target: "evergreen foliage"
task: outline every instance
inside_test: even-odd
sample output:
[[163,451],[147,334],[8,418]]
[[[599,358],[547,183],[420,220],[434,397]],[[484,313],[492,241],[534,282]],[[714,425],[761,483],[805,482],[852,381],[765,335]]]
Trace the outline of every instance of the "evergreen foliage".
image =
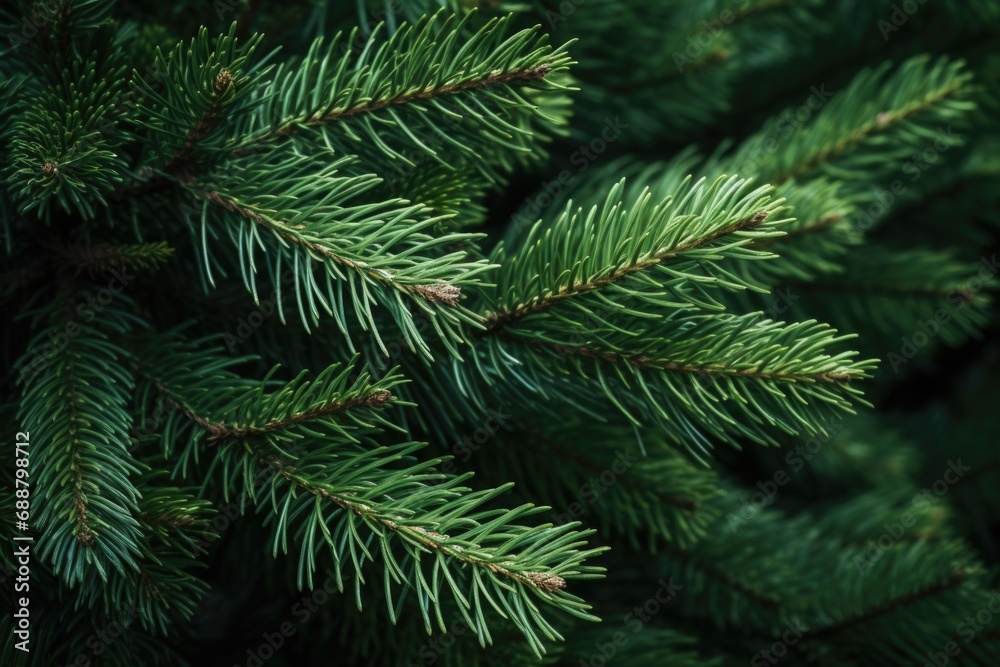
[[[6,311],[0,405],[8,454],[0,463],[0,595],[13,611],[30,604],[30,641],[18,614],[0,617],[3,665],[363,664],[368,665],[824,665],[995,664],[1000,653],[997,461],[998,339],[992,295],[998,283],[1000,140],[1000,1],[894,2],[887,0],[544,0],[189,1],[146,6],[103,0],[20,0],[0,10],[0,300]],[[14,587],[25,574],[14,547],[30,544],[30,588]]]

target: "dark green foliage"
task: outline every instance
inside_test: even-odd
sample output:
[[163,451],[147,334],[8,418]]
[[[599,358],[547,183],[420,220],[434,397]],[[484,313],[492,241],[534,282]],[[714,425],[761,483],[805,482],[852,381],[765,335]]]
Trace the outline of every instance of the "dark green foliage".
[[[997,287],[1000,3],[785,0],[652,1],[458,0],[129,4],[103,0],[20,2],[0,11],[0,304],[5,307],[0,413],[12,451],[16,432],[30,432],[30,465],[0,462],[1,597],[17,609],[15,537],[31,534],[31,655],[19,650],[13,617],[0,619],[2,664],[181,665],[185,664],[548,665],[902,665],[932,663],[953,641],[960,665],[996,663],[997,466]],[[16,524],[26,477],[30,480],[30,531]]]

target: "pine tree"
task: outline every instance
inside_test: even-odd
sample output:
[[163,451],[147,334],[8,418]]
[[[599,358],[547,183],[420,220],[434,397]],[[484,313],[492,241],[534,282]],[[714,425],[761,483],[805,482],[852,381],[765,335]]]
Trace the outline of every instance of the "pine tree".
[[855,0],[381,1],[346,3],[227,0],[143,6],[104,0],[22,1],[0,10],[0,300],[8,313],[0,403],[8,454],[1,462],[3,642],[4,665],[729,665],[995,664],[1000,651],[996,466],[997,336],[991,295],[997,286],[1000,2]]

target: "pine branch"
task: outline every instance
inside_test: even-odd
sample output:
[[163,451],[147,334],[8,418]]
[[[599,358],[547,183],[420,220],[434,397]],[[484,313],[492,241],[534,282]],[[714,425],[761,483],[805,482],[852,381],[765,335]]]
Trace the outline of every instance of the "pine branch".
[[[572,348],[555,345],[551,348],[561,356],[574,355],[600,360],[613,364],[627,364],[639,369],[668,371],[672,373],[691,374],[703,377],[716,375],[776,382],[801,383],[808,382],[850,383],[859,377],[845,369],[826,370],[809,374],[788,372],[777,370],[763,370],[758,367],[744,368],[719,364],[687,364],[664,359],[658,359],[639,354],[608,352],[586,347]],[[513,342],[518,342],[516,338],[510,338]]]
[[[234,425],[216,423],[208,424],[208,444],[217,444],[224,441],[269,437],[274,441],[293,437],[297,433],[313,436],[320,435],[322,425],[332,426],[338,435],[346,436],[347,432],[337,423],[342,420],[370,427],[375,416],[371,411],[384,410],[395,401],[390,389],[404,380],[393,370],[376,381],[365,372],[352,379],[353,365],[333,364],[311,381],[307,379],[308,373],[303,372],[280,390],[272,393],[265,393],[266,381],[227,410]],[[384,420],[375,419],[374,423],[387,424]],[[195,418],[198,424],[205,427],[200,418]]]
[[[752,241],[776,235],[776,227],[787,220],[773,219],[782,201],[770,202],[768,187],[748,192],[746,181],[734,177],[721,177],[708,185],[703,179],[692,184],[687,178],[680,182],[675,193],[655,205],[652,193],[645,189],[630,207],[622,200],[623,182],[612,188],[602,208],[592,208],[587,214],[567,208],[551,225],[536,224],[524,235],[498,247],[492,258],[502,266],[494,306],[484,316],[487,334],[495,333],[564,302],[572,308],[584,294],[603,291],[609,293],[605,299],[634,300],[635,306],[662,313],[663,309],[695,305],[712,308],[716,303],[704,288],[745,289],[752,285],[735,280],[716,263],[728,257],[751,259],[770,256],[747,248]],[[583,317],[595,317],[594,311],[616,309],[599,300],[580,303],[578,310]]]
[[158,149],[138,171],[144,179],[117,194],[121,197],[141,194],[173,182],[185,182],[209,167],[225,160],[227,152],[224,146],[231,132],[228,126],[251,113],[257,102],[252,97],[267,70],[249,63],[262,37],[255,35],[242,45],[236,36],[237,27],[233,22],[228,34],[211,41],[204,26],[189,44],[179,43],[166,55],[157,49],[153,69],[156,81],[148,81],[138,73],[134,73],[136,89],[142,96],[133,122],[146,133],[147,140]]
[[[679,179],[676,197],[654,207],[646,189],[631,210],[621,204],[622,183],[613,188],[603,209],[594,208],[586,217],[564,213],[546,228],[540,223],[510,243],[517,253],[502,246],[492,256],[502,267],[493,306],[484,318],[488,325],[473,366],[453,367],[457,386],[489,385],[475,401],[482,406],[502,396],[504,405],[522,405],[527,400],[519,392],[598,412],[613,404],[634,426],[656,423],[677,443],[705,453],[710,446],[708,435],[732,442],[734,432],[761,443],[775,442],[767,430],[772,427],[791,433],[821,432],[838,411],[848,411],[860,392],[852,383],[867,376],[874,362],[853,360],[854,352],[830,356],[820,351],[846,340],[814,321],[786,326],[759,318],[701,314],[694,307],[716,310],[721,308],[706,288],[744,289],[753,285],[724,267],[724,260],[765,258],[769,256],[746,246],[754,240],[776,236],[768,214],[782,205],[767,198],[768,187],[747,193],[744,180],[722,177],[710,185]],[[569,393],[554,378],[568,371],[582,379],[594,378],[585,386],[604,397],[599,404],[585,390]],[[794,395],[795,408],[784,402]]]
[[[903,543],[872,555],[871,543],[846,553],[847,561],[842,561],[843,589],[824,593],[819,600],[826,612],[818,612],[803,637],[811,647],[821,642],[831,653],[850,661],[852,655],[867,654],[873,664],[912,651],[924,656],[954,639],[954,626],[945,620],[967,614],[967,609],[982,609],[989,599],[983,570],[959,540],[940,540]],[[901,587],[893,584],[903,572],[908,573],[907,584]],[[864,562],[865,571],[860,575],[857,562]],[[872,534],[885,528],[878,525],[872,529]]]
[[[842,261],[845,271],[794,287],[808,294],[809,314],[834,322],[847,329],[855,329],[866,322],[870,331],[869,341],[882,352],[899,352],[900,337],[911,338],[914,331],[921,331],[921,323],[930,320],[935,324],[932,339],[953,347],[976,335],[987,324],[989,307],[993,299],[992,274],[985,272],[991,265],[987,259],[976,263],[958,261],[944,251],[925,249],[906,249],[869,242],[851,251]],[[898,369],[898,360],[888,359],[894,370]]]
[[[539,653],[543,648],[538,632],[552,640],[558,638],[526,594],[582,618],[590,618],[582,601],[562,591],[569,579],[597,577],[598,569],[580,563],[601,550],[577,551],[588,532],[575,532],[572,526],[526,528],[512,522],[542,509],[525,506],[509,511],[479,509],[504,489],[473,492],[459,485],[468,477],[448,477],[435,470],[441,460],[417,461],[411,456],[421,445],[406,443],[385,447],[374,446],[373,434],[392,425],[378,415],[389,389],[403,380],[392,372],[376,383],[365,372],[352,378],[353,366],[332,366],[310,383],[303,375],[276,390],[268,378],[251,390],[204,395],[200,402],[216,404],[213,416],[184,395],[185,374],[172,369],[189,365],[197,357],[190,345],[177,341],[172,352],[157,358],[155,373],[170,375],[171,395],[203,429],[189,438],[188,450],[205,439],[242,438],[240,446],[215,447],[212,468],[222,472],[221,487],[226,498],[238,490],[262,511],[270,505],[269,519],[275,526],[274,551],[289,551],[288,530],[306,535],[299,561],[299,585],[312,584],[318,549],[329,546],[342,589],[342,569],[348,557],[359,575],[362,560],[375,560],[376,547],[385,567],[386,586],[394,582],[417,593],[426,626],[430,627],[429,605],[439,605],[441,578],[423,574],[420,554],[435,553],[435,573],[442,567],[453,597],[484,642],[490,638],[483,616],[485,607],[469,603],[483,594],[500,616],[511,619]],[[398,561],[389,534],[399,538],[406,558]],[[306,435],[311,445],[297,455],[291,445]],[[367,526],[377,541],[359,536],[357,521]],[[218,364],[211,364],[206,381],[221,370]],[[262,467],[275,471],[262,479],[257,470]],[[193,391],[209,385],[194,378]],[[472,567],[476,574],[455,568],[462,564]],[[471,577],[463,588],[458,583],[462,577]],[[182,355],[175,364],[170,356]]]
[[884,131],[902,123],[911,117],[925,112],[944,101],[958,96],[967,89],[966,80],[959,79],[920,99],[893,110],[880,112],[875,118],[857,128],[853,133],[820,151],[776,178],[773,182],[780,183],[798,178],[821,165],[831,162],[841,154],[855,147],[877,131]]
[[[478,284],[478,275],[492,268],[484,259],[475,259],[452,246],[474,240],[480,235],[456,232],[433,236],[428,233],[449,216],[434,215],[428,208],[397,199],[373,201],[365,195],[379,184],[374,174],[350,175],[357,158],[342,158],[317,169],[308,157],[281,154],[281,161],[257,155],[245,159],[224,181],[186,184],[185,189],[203,202],[200,224],[191,219],[192,233],[201,239],[200,252],[207,285],[213,285],[215,273],[225,273],[228,262],[210,240],[225,236],[239,254],[239,269],[248,290],[257,298],[259,274],[264,273],[278,295],[279,314],[284,322],[284,307],[280,295],[292,286],[301,320],[307,329],[320,323],[321,314],[334,317],[341,332],[349,331],[348,311],[385,351],[375,312],[383,309],[405,336],[409,347],[429,357],[431,348],[415,325],[414,307],[436,317],[435,332],[454,355],[456,342],[465,339],[459,325],[475,323],[474,316],[458,304],[464,287]],[[263,272],[255,255],[265,250]]]
[[[629,442],[635,435],[624,429],[611,427],[582,419],[562,419],[558,424],[547,425],[543,419],[531,420],[532,426],[517,424],[510,431],[496,434],[497,441],[478,450],[472,460],[478,475],[493,485],[512,480],[519,495],[545,502],[561,520],[579,519],[599,524],[604,536],[625,535],[636,549],[645,540],[651,553],[665,541],[684,547],[700,540],[718,516],[712,500],[723,493],[715,472],[698,465],[682,453],[668,446],[654,433],[643,433],[640,447],[633,448]],[[562,463],[545,477],[536,474],[554,459]],[[587,433],[588,447],[577,446],[583,433]],[[606,485],[606,478],[613,473],[613,483]],[[464,451],[455,452],[461,460]]]
[[75,269],[77,273],[85,271],[91,276],[117,269],[147,269],[154,270],[170,259],[175,250],[165,242],[160,242],[137,244],[83,244],[52,241],[45,244],[47,249],[56,255],[58,265]]
[[233,74],[227,69],[221,69],[215,76],[214,83],[208,108],[204,111],[196,123],[187,133],[180,147],[164,168],[168,173],[182,173],[187,171],[196,149],[209,133],[216,122],[223,105],[223,99],[233,85]]
[[102,610],[109,618],[124,610],[131,610],[136,626],[166,636],[177,623],[189,620],[197,613],[200,599],[208,592],[208,584],[195,574],[195,569],[206,566],[197,560],[204,552],[203,543],[217,537],[210,524],[214,514],[210,501],[195,499],[194,490],[162,485],[168,471],[146,468],[136,482],[142,496],[134,514],[143,532],[136,569],[119,575],[110,582],[104,582],[92,575],[79,588],[79,604]]
[[[73,321],[73,296],[87,296],[83,293],[64,294],[49,315],[49,325],[39,333],[21,361],[23,394],[19,416],[27,429],[43,434],[35,445],[34,456],[37,511],[32,516],[41,531],[39,546],[41,555],[70,586],[91,576],[107,581],[111,569],[121,573],[135,569],[141,534],[139,526],[130,511],[140,498],[130,477],[139,471],[128,452],[127,430],[132,419],[125,408],[134,381],[119,361],[124,355],[111,338],[129,332],[128,316],[113,306],[105,309],[100,327]],[[52,348],[48,334],[66,336],[66,343]],[[71,337],[64,333],[67,320],[77,326],[79,333]]]
[[491,313],[485,317],[486,329],[477,335],[483,336],[493,334],[507,327],[514,326],[525,317],[545,310],[555,305],[563,299],[571,298],[581,293],[597,290],[617,282],[636,272],[644,270],[665,261],[679,257],[688,252],[709,244],[724,236],[737,232],[759,228],[768,216],[768,212],[759,212],[751,216],[732,223],[725,227],[713,231],[701,238],[681,243],[669,249],[662,249],[628,266],[620,267],[607,275],[593,280],[565,287],[559,292],[542,297],[535,297],[527,303],[513,310],[500,313]]
[[239,153],[249,150],[257,143],[269,140],[273,136],[287,136],[307,129],[360,115],[377,112],[388,108],[407,105],[418,101],[431,100],[456,94],[515,83],[539,82],[552,72],[552,65],[542,64],[513,71],[500,72],[494,71],[478,79],[468,80],[457,83],[441,85],[436,88],[403,94],[391,98],[359,103],[353,106],[332,110],[320,116],[312,116],[300,121],[288,121],[274,130],[272,135],[258,138],[253,142],[240,148]]
[[322,243],[309,240],[298,233],[295,229],[297,225],[262,214],[251,205],[243,204],[216,191],[192,190],[196,196],[264,227],[286,242],[300,246],[314,254],[365,275],[371,279],[384,284],[419,296],[433,302],[438,301],[453,305],[457,304],[461,292],[459,288],[451,286],[419,285],[408,285],[399,283],[395,276],[383,270],[370,269],[368,264],[361,260],[355,260],[338,254]]
[[375,29],[362,53],[341,52],[341,42],[353,43],[358,35],[338,36],[328,45],[316,39],[305,58],[280,65],[268,89],[259,96],[260,108],[239,127],[240,137],[228,145],[234,156],[272,147],[288,140],[305,145],[320,143],[342,153],[362,155],[368,165],[404,164],[415,168],[414,151],[456,171],[460,161],[494,181],[507,169],[479,158],[487,150],[519,160],[537,153],[537,143],[563,120],[546,115],[530,101],[529,92],[552,94],[561,90],[555,79],[571,63],[562,48],[552,49],[536,28],[509,34],[510,18],[494,19],[472,31],[470,14],[460,19],[436,13],[411,26],[403,25],[385,40],[381,35],[383,25]]
[[809,630],[806,634],[809,638],[823,638],[853,628],[902,608],[918,603],[960,585],[966,581],[968,574],[959,568],[951,575],[937,582],[915,591],[896,597],[881,605],[868,609],[863,612],[838,622]]
[[512,582],[544,592],[553,593],[566,587],[566,581],[558,575],[533,572],[516,572],[489,559],[485,559],[465,552],[462,547],[451,546],[448,536],[427,530],[419,526],[407,526],[401,522],[406,520],[394,515],[386,515],[363,503],[354,502],[347,497],[339,496],[293,473],[294,468],[277,459],[269,460],[269,464],[277,470],[281,476],[297,485],[307,492],[332,502],[341,508],[358,516],[367,521],[381,525],[386,529],[397,533],[405,540],[430,551],[438,551],[446,557],[455,559],[471,566],[487,570],[491,573]]
[[22,216],[34,210],[42,218],[50,217],[54,208],[81,215],[85,220],[94,217],[98,208],[108,205],[104,197],[123,181],[126,169],[122,148],[128,134],[117,126],[124,114],[125,66],[113,59],[100,62],[77,58],[57,83],[34,93],[10,128],[9,163],[5,166],[8,191]]
[[722,166],[727,171],[748,171],[775,185],[809,176],[827,175],[848,182],[864,183],[892,173],[916,149],[922,150],[936,142],[951,146],[962,137],[939,136],[942,127],[959,129],[968,122],[970,112],[975,108],[969,74],[960,62],[919,56],[907,60],[890,74],[890,63],[859,73],[847,88],[825,99],[821,89],[819,102],[825,104],[804,126],[788,137],[783,125],[791,111],[780,114],[742,144]]
[[[147,379],[149,388],[164,399],[170,412],[164,423],[165,434],[196,460],[201,444],[236,446],[247,440],[260,439],[292,445],[302,438],[334,437],[356,442],[351,429],[395,428],[377,413],[398,402],[390,390],[406,380],[393,369],[376,381],[368,372],[356,373],[354,364],[333,364],[311,380],[305,370],[279,388],[271,378],[281,369],[275,366],[263,381],[250,383],[239,378],[227,368],[244,360],[229,360],[221,349],[204,341],[188,341],[176,333],[149,341],[136,368]],[[180,419],[198,427],[188,436],[176,427]]]
[[[326,547],[332,552],[339,585],[343,586],[342,568],[349,562],[356,571],[363,560],[383,560],[387,585],[395,584],[416,595],[426,629],[430,632],[432,610],[442,631],[447,629],[439,610],[446,590],[471,628],[475,628],[481,642],[492,642],[484,602],[503,618],[512,621],[539,655],[544,651],[543,636],[551,640],[560,638],[532,600],[589,620],[584,603],[565,591],[571,580],[598,577],[601,569],[580,564],[602,550],[578,551],[589,531],[577,532],[574,525],[525,527],[514,521],[542,511],[527,504],[515,510],[479,509],[504,489],[474,492],[459,485],[466,477],[447,477],[434,470],[441,460],[416,461],[409,455],[421,446],[408,443],[382,448],[334,452],[312,451],[293,461],[286,461],[271,448],[255,449],[247,454],[278,471],[261,497],[269,497],[271,510],[278,515],[275,549],[289,550],[286,535],[293,525],[316,536],[308,540],[300,557],[299,579],[311,581],[316,550]],[[360,543],[359,524],[366,526],[377,538]],[[431,554],[431,569],[422,563],[421,554]],[[278,487],[278,483],[292,483],[292,489]],[[355,578],[358,595],[363,580]],[[401,559],[393,544],[403,549]],[[330,502],[332,510],[316,500]],[[398,461],[409,467],[396,467]]]

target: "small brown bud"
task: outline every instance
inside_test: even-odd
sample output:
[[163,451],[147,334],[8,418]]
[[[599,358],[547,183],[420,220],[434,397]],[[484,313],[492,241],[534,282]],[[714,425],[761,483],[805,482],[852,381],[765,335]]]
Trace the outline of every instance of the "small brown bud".
[[233,80],[231,73],[227,70],[223,68],[217,75],[214,82],[215,92],[220,95],[227,91]]
[[461,289],[455,286],[444,284],[437,285],[417,285],[410,288],[413,292],[430,301],[435,302],[441,302],[449,306],[457,305],[461,294]]
[[531,572],[525,572],[526,576],[534,583],[537,588],[550,592],[566,588],[566,581],[562,578],[556,575]]
[[365,397],[363,404],[367,407],[380,407],[389,401],[392,397],[391,391],[386,390],[379,390]]

